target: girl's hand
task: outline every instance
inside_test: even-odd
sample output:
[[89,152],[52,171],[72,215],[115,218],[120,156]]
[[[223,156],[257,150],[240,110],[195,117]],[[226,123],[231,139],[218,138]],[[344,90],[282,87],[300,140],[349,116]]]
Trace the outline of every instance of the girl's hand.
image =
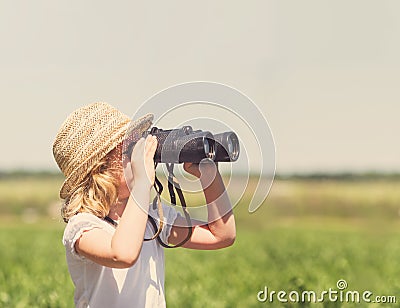
[[185,162],[183,166],[184,170],[190,174],[194,175],[195,177],[200,178],[201,174],[199,168],[199,164],[187,162]]
[[207,159],[203,160],[199,163],[200,164],[186,162],[183,166],[185,171],[193,175],[198,178],[205,184],[210,184],[215,178],[218,172],[218,167],[217,163]]
[[145,138],[141,138],[136,144],[133,149],[131,156],[130,165],[135,185],[144,185],[150,187],[154,184],[155,176],[154,162],[153,160],[154,156],[157,146],[157,140],[155,136],[149,135]]

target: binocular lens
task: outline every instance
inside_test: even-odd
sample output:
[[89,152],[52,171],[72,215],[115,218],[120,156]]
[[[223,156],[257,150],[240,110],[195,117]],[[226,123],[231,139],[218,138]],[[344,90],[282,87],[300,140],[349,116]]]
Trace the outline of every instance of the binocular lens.
[[216,144],[216,154],[215,161],[226,162],[232,162],[237,160],[239,156],[240,150],[239,143],[237,135],[233,132],[226,132],[214,135]]
[[231,161],[235,161],[238,159],[239,153],[239,144],[238,139],[235,133],[231,133],[229,136],[228,141],[228,152],[231,159]]
[[215,159],[215,144],[213,140],[208,140],[210,139],[206,138],[204,140],[204,148],[205,156],[210,159],[213,160]]

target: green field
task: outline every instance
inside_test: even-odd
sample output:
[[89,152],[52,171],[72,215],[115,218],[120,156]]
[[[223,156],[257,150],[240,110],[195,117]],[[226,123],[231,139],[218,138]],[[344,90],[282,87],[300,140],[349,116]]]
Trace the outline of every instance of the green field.
[[[280,303],[275,297],[273,303],[257,301],[257,293],[266,287],[270,290],[291,292],[296,291],[313,290],[318,294],[330,288],[337,290],[336,284],[338,280],[345,279],[348,285],[347,290],[362,292],[369,289],[373,294],[369,299],[374,299],[376,295],[397,296],[397,304],[360,304],[365,307],[400,307],[400,180],[380,178],[355,180],[277,180],[265,204],[254,214],[247,214],[246,196],[235,209],[237,224],[237,238],[234,246],[218,251],[196,251],[181,249],[167,250],[166,281],[167,303],[169,307],[257,307],[261,306],[282,307],[352,307],[356,305],[325,301],[321,303]],[[73,286],[66,267],[61,239],[64,225],[59,217],[59,203],[56,195],[62,179],[55,177],[29,177],[9,178],[0,179],[0,307],[73,307]]]

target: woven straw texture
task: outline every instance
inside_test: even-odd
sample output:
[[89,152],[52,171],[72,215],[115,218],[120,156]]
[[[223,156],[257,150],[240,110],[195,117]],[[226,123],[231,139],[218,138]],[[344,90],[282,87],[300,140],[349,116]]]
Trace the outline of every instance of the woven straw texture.
[[[103,102],[98,102],[83,107],[70,114],[57,133],[53,146],[53,154],[56,162],[66,178],[60,190],[60,197],[63,199],[67,198],[86,176],[95,165],[120,143],[124,140],[125,134],[127,130],[136,137],[140,135],[151,126],[153,118],[153,114],[148,114],[137,120],[133,121],[127,116],[108,104]],[[130,140],[133,136],[128,136]]]

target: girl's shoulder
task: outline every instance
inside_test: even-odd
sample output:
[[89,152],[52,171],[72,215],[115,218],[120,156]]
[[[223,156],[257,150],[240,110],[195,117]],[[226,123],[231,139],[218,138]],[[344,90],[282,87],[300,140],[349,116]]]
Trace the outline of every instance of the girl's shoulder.
[[103,220],[91,213],[85,212],[81,212],[83,213],[78,213],[70,218],[67,224],[67,225],[71,224],[75,224],[82,221],[89,221],[95,223],[100,223],[104,222]]
[[91,213],[79,213],[70,218],[70,219],[67,224],[65,229],[72,229],[83,226],[91,226],[101,228],[105,228],[108,224],[107,222]]
[[103,220],[96,216],[90,213],[79,213],[71,217],[66,226],[64,230],[63,239],[63,244],[65,245],[69,243],[71,244],[75,242],[82,234],[84,232],[88,231],[92,229],[97,228],[108,230],[112,232],[114,228],[110,228],[109,224]]

